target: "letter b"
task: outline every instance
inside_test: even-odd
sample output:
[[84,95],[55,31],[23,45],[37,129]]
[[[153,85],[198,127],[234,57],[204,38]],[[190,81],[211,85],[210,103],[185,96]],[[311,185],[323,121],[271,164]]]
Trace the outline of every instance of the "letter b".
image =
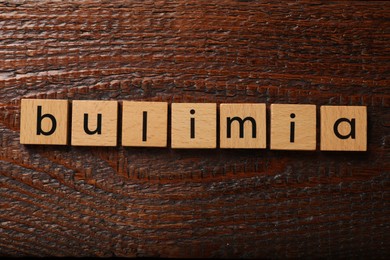
[[[48,135],[52,135],[55,131],[57,127],[57,122],[55,117],[51,114],[46,114],[42,115],[42,106],[38,106],[37,111],[37,135],[41,135],[42,134],[48,136]],[[42,120],[45,118],[47,118],[51,120],[51,129],[48,131],[46,131],[42,130]]]

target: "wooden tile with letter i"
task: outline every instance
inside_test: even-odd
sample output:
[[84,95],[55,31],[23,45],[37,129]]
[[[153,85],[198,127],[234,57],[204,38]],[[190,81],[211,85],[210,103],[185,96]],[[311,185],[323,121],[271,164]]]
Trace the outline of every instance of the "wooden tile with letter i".
[[122,126],[122,145],[125,146],[166,147],[167,146],[168,104],[167,102],[149,102],[127,101],[123,101]]
[[273,150],[316,150],[316,106],[314,105],[301,104],[297,105],[289,104],[271,104],[271,131],[270,148]]
[[57,145],[67,145],[68,121],[68,100],[30,99],[21,99],[21,111],[20,134],[20,144],[34,144]]
[[72,102],[72,137],[71,144],[74,146],[117,146],[117,125],[118,101],[91,101],[77,100]]
[[220,148],[266,148],[266,104],[220,104]]
[[172,103],[172,110],[171,121],[172,127],[172,148],[216,148],[216,110],[217,108],[215,103]]
[[367,151],[367,110],[366,106],[321,106],[321,150],[326,151]]

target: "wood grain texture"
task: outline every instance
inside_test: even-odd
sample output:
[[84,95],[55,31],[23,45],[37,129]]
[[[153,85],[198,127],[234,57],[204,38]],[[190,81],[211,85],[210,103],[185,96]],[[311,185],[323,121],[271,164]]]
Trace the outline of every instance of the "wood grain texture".
[[[244,1],[194,1],[148,1],[68,1],[0,1],[0,256],[150,256],[173,257],[335,257],[389,258],[390,253],[389,203],[390,141],[390,2]],[[368,152],[320,152],[318,143],[316,152],[257,150],[179,150],[161,148],[30,146],[21,145],[19,141],[20,98],[87,100],[140,100],[173,102],[250,103],[295,103],[323,105],[366,105],[368,114]]]

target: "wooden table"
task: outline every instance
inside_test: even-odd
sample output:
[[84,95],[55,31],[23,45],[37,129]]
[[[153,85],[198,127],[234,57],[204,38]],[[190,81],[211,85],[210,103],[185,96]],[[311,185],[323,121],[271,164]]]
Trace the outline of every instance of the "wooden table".
[[[264,258],[307,257],[385,258],[390,256],[390,208],[389,204],[390,138],[390,2],[250,1],[216,0],[200,1],[83,1],[27,1],[0,1],[0,256],[7,256],[237,257]],[[176,150],[169,148],[89,147],[21,145],[19,141],[20,98],[87,100],[139,100],[176,102],[255,103],[280,103],[293,104],[300,103],[320,105],[366,105],[368,112],[368,152],[320,152],[318,143],[315,152],[260,150]]]

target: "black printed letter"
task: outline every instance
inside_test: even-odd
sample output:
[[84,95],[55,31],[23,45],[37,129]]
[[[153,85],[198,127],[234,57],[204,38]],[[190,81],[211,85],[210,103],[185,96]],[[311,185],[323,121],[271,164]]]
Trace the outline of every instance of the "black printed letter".
[[243,119],[242,119],[239,117],[232,117],[234,118],[227,117],[227,138],[231,138],[231,125],[233,121],[238,121],[240,126],[239,131],[239,138],[244,138],[244,124],[247,120],[251,122],[252,124],[252,138],[256,138],[256,123],[255,119],[251,117],[247,117]]
[[143,121],[142,136],[142,141],[145,142],[147,141],[147,111],[143,111]]
[[[295,122],[290,122],[290,142],[293,143],[295,138]],[[291,118],[295,118],[295,114],[293,113],[291,113],[290,116]]]
[[98,134],[100,135],[101,134],[102,122],[102,116],[101,114],[97,114],[97,128],[93,131],[89,130],[88,125],[88,114],[85,113],[84,116],[84,130],[88,135],[92,135],[97,133]]
[[[51,114],[46,114],[42,115],[42,106],[38,106],[37,109],[38,109],[37,116],[37,135],[41,135],[42,134],[47,136],[52,134],[55,132],[57,124],[55,117]],[[52,124],[51,130],[47,131],[42,130],[42,126],[41,123],[44,118],[47,118],[51,120]]]
[[[190,129],[190,135],[191,139],[194,139],[195,137],[195,118],[191,118]],[[193,109],[192,108],[190,112],[192,115],[195,114],[195,110]]]
[[[333,129],[336,136],[341,139],[347,139],[350,137],[353,139],[355,139],[355,120],[354,118],[350,120],[346,118],[341,118],[337,120],[334,125],[334,129]],[[350,131],[348,134],[344,135],[340,134],[338,130],[339,124],[343,122],[345,122],[349,124],[350,126]]]

